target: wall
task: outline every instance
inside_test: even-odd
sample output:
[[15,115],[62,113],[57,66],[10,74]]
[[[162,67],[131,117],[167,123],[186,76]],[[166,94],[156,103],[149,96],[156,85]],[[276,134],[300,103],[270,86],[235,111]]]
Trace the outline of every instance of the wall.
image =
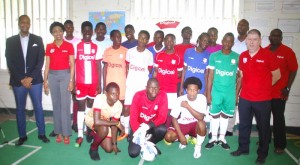
[[[208,28],[214,26],[219,29],[219,43],[220,39],[226,32],[231,31],[236,34],[236,24],[242,17],[250,21],[250,28],[256,28],[260,30],[264,38],[264,45],[268,44],[267,36],[268,36],[271,29],[277,28],[278,20],[281,19],[299,19],[299,13],[284,13],[282,10],[282,5],[286,1],[278,0],[274,1],[270,0],[263,1],[269,3],[274,3],[274,6],[270,12],[260,12],[256,11],[256,2],[260,2],[262,1],[245,0],[235,0],[229,1],[239,6],[237,11],[232,11],[234,17],[230,18],[223,16],[219,19],[215,17],[213,22],[211,17],[196,17],[190,14],[189,11],[182,11],[183,14],[177,14],[177,17],[158,16],[152,19],[148,17],[138,16],[135,15],[135,0],[112,0],[108,1],[104,0],[71,0],[69,8],[70,12],[70,19],[74,20],[75,31],[75,35],[80,36],[80,28],[81,22],[88,20],[88,12],[107,11],[126,11],[126,24],[130,23],[134,25],[137,33],[142,29],[146,29],[153,35],[154,31],[158,30],[158,28],[155,24],[160,21],[171,19],[182,23],[175,29],[167,29],[163,31],[166,33],[175,33],[177,38],[177,43],[181,43],[180,31],[185,26],[191,26],[193,30],[193,36],[192,40],[194,43],[201,32],[207,31]],[[299,110],[300,102],[300,78],[299,71],[290,94],[291,95],[287,103],[286,112],[286,121],[288,126],[300,126],[300,115]],[[0,70],[0,107],[15,107],[13,95],[11,90],[8,85],[8,72],[5,70]],[[300,32],[296,33],[283,33],[284,37],[293,37],[293,41],[287,41],[297,54],[297,59],[299,59],[300,51],[300,40]],[[50,96],[43,95],[43,101],[44,109],[48,110],[52,110]],[[177,0],[176,2],[181,2],[188,3],[190,7],[196,2],[200,2],[200,0]],[[32,109],[30,103],[30,99],[28,99],[27,109]],[[151,0],[155,2],[160,0]],[[228,0],[224,0],[226,3]]]

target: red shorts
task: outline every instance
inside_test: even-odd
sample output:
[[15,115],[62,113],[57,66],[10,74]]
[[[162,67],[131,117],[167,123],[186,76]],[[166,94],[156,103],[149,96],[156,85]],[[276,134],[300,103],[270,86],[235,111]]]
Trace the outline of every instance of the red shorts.
[[[195,137],[197,136],[196,130],[197,122],[192,122],[194,123],[184,124],[179,124],[180,129],[184,136],[185,135],[189,135]],[[174,129],[176,128],[170,127],[169,126],[168,130],[172,130],[173,131],[177,134],[178,134],[176,130]]]
[[87,98],[88,97],[92,99],[94,99],[96,97],[97,93],[97,86],[99,85],[95,84],[82,84],[78,83],[77,85],[76,83],[76,99],[79,100],[83,100]]

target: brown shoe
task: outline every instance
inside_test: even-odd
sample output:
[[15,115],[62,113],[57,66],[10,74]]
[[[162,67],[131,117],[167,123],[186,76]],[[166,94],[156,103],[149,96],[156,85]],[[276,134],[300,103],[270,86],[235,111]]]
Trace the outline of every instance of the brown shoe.
[[284,149],[278,148],[277,148],[273,151],[277,154],[281,154],[284,153]]

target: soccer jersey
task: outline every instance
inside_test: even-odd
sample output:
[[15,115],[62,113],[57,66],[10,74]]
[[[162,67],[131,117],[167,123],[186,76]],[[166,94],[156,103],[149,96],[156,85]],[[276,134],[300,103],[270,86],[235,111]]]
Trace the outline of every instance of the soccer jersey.
[[75,55],[75,71],[76,83],[87,84],[91,84],[98,83],[98,73],[97,60],[100,60],[100,57],[96,56],[97,52],[97,45],[92,42],[88,42],[80,41],[82,42],[78,43]]
[[[193,48],[196,46],[192,44],[178,44],[174,46],[175,51],[176,51],[179,56],[181,61],[183,62],[184,60],[184,56],[185,52],[188,48]],[[179,83],[181,82],[181,78],[177,78],[177,82]],[[183,68],[183,63],[182,64],[181,68],[182,66]]]
[[137,46],[138,42],[139,41],[135,40],[133,42],[129,42],[128,40],[124,42],[121,44],[121,45],[126,48],[129,49],[134,47]]
[[119,98],[120,100],[124,100],[125,99],[125,95],[126,75],[126,64],[125,62],[127,50],[125,47],[122,46],[118,49],[114,49],[111,47],[107,48],[104,53],[103,58],[103,62],[106,62],[107,64],[106,84],[106,85],[110,83],[110,82],[114,82],[118,84],[120,88],[120,93]]
[[101,58],[102,60],[104,52],[104,51],[111,46],[112,46],[112,41],[108,38],[106,38],[102,41],[95,40],[97,39],[95,38],[91,40],[93,41],[92,42],[96,44],[98,48],[97,52],[97,56]]
[[234,44],[231,50],[239,54],[240,54],[245,51],[247,50],[247,48],[245,40],[241,42],[241,41],[238,40],[238,38],[235,38]]
[[230,54],[226,55],[221,52],[223,51],[218,51],[210,55],[209,63],[208,68],[214,70],[214,74],[212,90],[221,91],[228,91],[228,89],[233,90],[235,93],[236,85],[236,74],[238,70],[238,66],[239,56],[236,52],[231,51]]
[[200,91],[201,94],[203,94],[205,90],[205,71],[208,65],[209,61],[209,56],[210,56],[209,52],[205,51],[204,51],[200,53],[196,51],[196,48],[190,48],[186,50],[184,57],[184,66],[186,67],[185,76],[185,80],[190,77],[196,77],[200,79],[202,83],[202,88]]
[[137,92],[134,96],[132,103],[130,107],[130,125],[133,132],[135,132],[139,127],[141,123],[145,123],[147,124],[152,123],[156,126],[158,126],[165,123],[167,117],[168,111],[168,105],[167,96],[165,92],[161,91],[157,94],[156,98],[152,101],[148,99],[146,90],[142,90],[142,91]]
[[222,50],[222,45],[218,44],[214,45],[216,46],[209,46],[206,48],[206,52],[207,51],[211,54],[220,50]]
[[247,100],[254,101],[264,101],[271,100],[272,98],[271,91],[272,93],[272,76],[271,72],[279,68],[279,66],[276,58],[268,49],[264,48],[260,48],[258,52],[252,58],[250,55],[248,50],[244,52],[240,55],[239,62],[239,68],[242,72],[243,73],[242,84],[242,88],[240,93],[240,97]]
[[68,69],[70,68],[69,63],[69,56],[74,55],[74,50],[73,45],[67,42],[63,41],[59,48],[54,42],[50,44],[47,44],[46,49],[46,56],[49,56],[50,58],[50,63],[49,68],[52,70],[63,70]]
[[192,101],[188,100],[187,95],[185,95],[178,97],[176,101],[176,105],[171,111],[170,115],[175,118],[176,118],[179,124],[187,124],[195,122],[199,121],[187,110],[188,109],[182,107],[181,104],[182,101],[187,101],[190,106],[195,110],[203,114],[206,114],[206,109],[207,103],[206,98],[204,95],[200,94],[198,94],[196,100]]
[[[153,55],[153,61],[155,59],[155,55],[160,52],[161,52],[165,49],[164,44],[160,50],[156,50],[155,45],[154,45],[152,46],[151,46],[147,48]],[[149,73],[149,78],[152,78],[153,76],[154,70],[154,68],[150,74]]]
[[164,51],[159,53],[155,56],[155,64],[154,66],[158,69],[157,74],[156,78],[157,78],[160,84],[160,89],[168,93],[176,93],[177,91],[177,85],[178,75],[178,71],[182,71],[183,67],[183,62],[179,56],[176,51],[172,54],[168,54]]
[[[295,53],[292,49],[283,44],[282,44],[273,52],[276,57],[279,64],[281,76],[281,78],[273,85],[272,90],[272,98],[281,98],[281,90],[287,86],[289,77],[290,76],[290,72],[294,72],[298,70],[298,65]],[[270,49],[270,45],[266,48],[269,49]]]

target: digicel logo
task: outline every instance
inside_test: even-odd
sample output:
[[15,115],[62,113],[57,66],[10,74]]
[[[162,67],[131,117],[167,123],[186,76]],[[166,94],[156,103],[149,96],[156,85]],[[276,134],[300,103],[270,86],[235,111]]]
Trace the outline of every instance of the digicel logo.
[[177,21],[168,20],[166,21],[159,22],[156,24],[160,29],[171,28],[175,28],[181,23]]

